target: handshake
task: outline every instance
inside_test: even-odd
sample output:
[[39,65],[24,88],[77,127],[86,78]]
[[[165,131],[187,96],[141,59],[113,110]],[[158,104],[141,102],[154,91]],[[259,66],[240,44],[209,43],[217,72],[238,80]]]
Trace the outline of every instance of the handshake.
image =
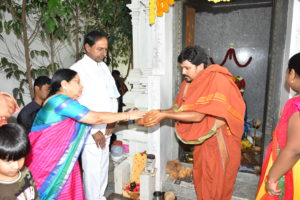
[[159,121],[162,121],[165,117],[164,113],[159,110],[151,110],[146,113],[144,117],[137,120],[136,119],[136,124],[147,127],[153,126],[159,123],[161,122]]

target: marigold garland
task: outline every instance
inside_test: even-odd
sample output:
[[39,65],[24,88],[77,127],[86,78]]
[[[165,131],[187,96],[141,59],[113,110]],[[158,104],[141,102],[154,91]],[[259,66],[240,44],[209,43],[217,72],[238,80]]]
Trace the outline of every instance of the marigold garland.
[[163,0],[163,12],[169,12],[169,0]]
[[156,0],[157,10],[157,16],[162,17],[164,12],[165,12],[166,9],[165,6],[166,8],[165,4],[166,0]]
[[169,5],[174,5],[174,0],[149,0],[149,23],[154,25],[156,16],[162,17],[164,12],[168,12],[169,10]]
[[[155,22],[156,16],[161,17],[162,17],[164,12],[168,12],[169,10],[169,5],[174,5],[175,3],[175,1],[173,0],[149,0],[149,22],[150,24],[154,24]],[[209,0],[207,1],[217,3],[222,2],[229,2],[232,0]]]

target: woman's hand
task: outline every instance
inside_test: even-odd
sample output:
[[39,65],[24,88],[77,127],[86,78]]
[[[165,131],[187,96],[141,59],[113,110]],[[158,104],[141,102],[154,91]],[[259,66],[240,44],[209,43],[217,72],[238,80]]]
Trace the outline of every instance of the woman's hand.
[[128,112],[117,113],[103,112],[97,112],[91,111],[81,119],[80,118],[79,122],[90,124],[108,124],[113,123],[119,121],[124,121],[133,120],[141,118],[145,115],[145,112],[143,111],[136,110],[132,110]]
[[145,111],[134,110],[130,110],[130,111],[126,113],[127,115],[128,116],[126,121],[131,120],[139,119],[144,117],[146,113]]
[[278,181],[274,181],[268,180],[266,182],[266,188],[269,195],[274,196],[279,196],[281,194],[281,190],[279,189],[278,188]]

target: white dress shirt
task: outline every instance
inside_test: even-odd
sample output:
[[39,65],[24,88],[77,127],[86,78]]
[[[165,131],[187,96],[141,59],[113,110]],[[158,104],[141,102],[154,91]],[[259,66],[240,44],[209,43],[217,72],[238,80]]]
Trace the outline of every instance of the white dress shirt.
[[[117,99],[120,95],[116,86],[115,81],[110,72],[107,66],[104,62],[97,63],[87,55],[83,55],[85,56],[75,64],[71,66],[71,69],[76,71],[79,75],[81,84],[83,85],[83,90],[82,95],[77,99],[80,103],[88,108],[93,111],[100,112],[117,112]],[[98,125],[94,125],[91,131],[91,135],[95,133],[99,130],[105,134],[106,124],[102,124]],[[87,143],[94,142],[94,140],[90,140],[88,139]]]

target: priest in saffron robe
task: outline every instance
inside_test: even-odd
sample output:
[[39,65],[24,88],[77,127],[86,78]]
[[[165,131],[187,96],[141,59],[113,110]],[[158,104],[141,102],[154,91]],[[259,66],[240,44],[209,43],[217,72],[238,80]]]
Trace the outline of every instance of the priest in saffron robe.
[[241,139],[244,127],[245,103],[239,90],[233,80],[233,76],[226,68],[216,64],[207,66],[207,56],[204,50],[198,46],[192,46],[184,48],[178,57],[178,61],[182,69],[182,73],[185,77],[176,100],[176,104],[170,110],[150,110],[141,122],[145,126],[152,126],[158,124],[162,120],[167,118],[176,120],[176,135],[183,143],[196,145],[193,153],[194,161],[193,177],[198,200],[230,200],[234,189],[234,184],[240,163],[241,153]]

